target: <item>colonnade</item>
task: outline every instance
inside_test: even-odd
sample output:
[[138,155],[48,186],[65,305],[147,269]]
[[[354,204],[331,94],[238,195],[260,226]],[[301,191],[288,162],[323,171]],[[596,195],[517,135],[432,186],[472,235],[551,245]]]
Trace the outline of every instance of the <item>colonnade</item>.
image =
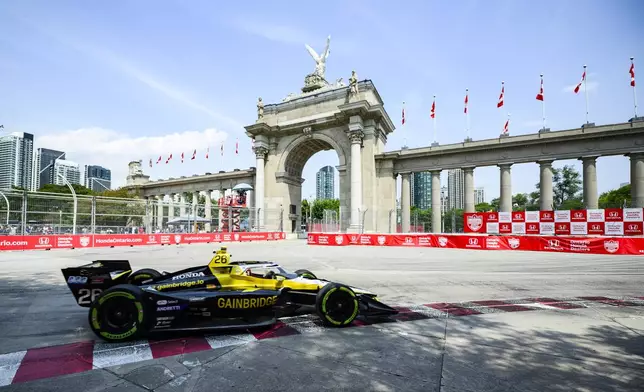
[[[578,158],[582,161],[583,191],[583,201],[586,209],[598,209],[597,177],[596,166],[598,155],[589,155]],[[644,152],[626,154],[630,160],[631,207],[644,207]],[[541,160],[536,162],[540,168],[540,210],[554,210],[554,205],[552,160]],[[511,170],[514,162],[498,163],[500,175],[500,195],[499,212],[512,212],[512,187]],[[401,208],[402,232],[410,232],[411,218],[410,214],[411,208],[410,188],[412,172],[397,172],[401,177]],[[432,212],[432,232],[440,232],[441,224],[440,174],[442,170],[428,170],[431,174],[432,193],[431,198]],[[475,212],[474,195],[474,166],[462,167],[464,178],[464,212]]]

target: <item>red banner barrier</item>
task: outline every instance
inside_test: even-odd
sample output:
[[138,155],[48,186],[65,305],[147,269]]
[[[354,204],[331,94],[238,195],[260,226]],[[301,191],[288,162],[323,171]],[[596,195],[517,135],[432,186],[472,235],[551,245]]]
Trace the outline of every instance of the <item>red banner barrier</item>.
[[531,234],[546,236],[550,235],[579,236],[595,235],[612,236],[639,236],[644,234],[644,208],[610,208],[606,209],[574,210],[539,211],[487,212],[463,213],[464,222],[463,229],[464,233],[487,234],[512,234],[516,235]]
[[433,234],[342,234],[308,233],[307,244],[312,245],[343,246],[348,245],[385,246],[429,247],[461,249],[496,250],[541,251],[575,253],[604,254],[633,255],[644,255],[644,237],[581,237],[559,236],[495,236],[473,235]]
[[76,235],[62,236],[50,235],[40,236],[36,235],[26,236],[17,235],[7,236],[0,236],[0,251],[7,250],[61,249],[127,246],[184,244],[201,243],[237,242],[254,241],[268,241],[286,239],[286,234],[282,232],[234,232],[230,233],[201,233],[193,234],[189,233],[173,234],[130,234],[108,235]]

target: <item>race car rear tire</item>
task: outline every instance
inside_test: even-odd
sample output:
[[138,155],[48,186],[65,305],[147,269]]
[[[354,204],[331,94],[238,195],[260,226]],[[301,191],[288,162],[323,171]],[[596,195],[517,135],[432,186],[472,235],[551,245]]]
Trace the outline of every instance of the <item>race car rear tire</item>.
[[304,269],[300,269],[293,272],[299,276],[310,279],[317,279],[317,277],[311,271]]
[[324,325],[335,327],[343,327],[351,324],[358,315],[359,309],[358,298],[354,291],[348,286],[337,283],[328,283],[318,292],[316,300],[316,312],[321,319]]
[[131,274],[128,278],[128,283],[136,285],[140,284],[150,279],[154,279],[163,275],[155,269],[141,269]]
[[143,291],[137,286],[129,284],[121,284],[110,288],[102,292],[91,305],[89,311],[89,323],[92,330],[99,337],[109,342],[121,342],[142,337],[145,333],[147,322],[149,312],[146,312],[146,307],[143,300]]

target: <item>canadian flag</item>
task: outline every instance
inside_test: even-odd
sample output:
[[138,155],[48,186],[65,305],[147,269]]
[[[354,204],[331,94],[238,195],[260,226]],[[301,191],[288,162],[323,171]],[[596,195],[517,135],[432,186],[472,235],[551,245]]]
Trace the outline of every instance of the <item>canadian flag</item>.
[[431,118],[435,118],[435,98],[434,101],[433,101],[430,114]]
[[508,134],[509,130],[509,119],[507,119],[504,125],[503,132],[503,134]]
[[172,158],[172,152],[167,159],[166,162],[167,165]]
[[466,89],[466,93],[464,103],[464,113],[467,114],[468,110],[469,95],[468,90],[469,89]]
[[543,80],[543,76],[541,76],[541,81],[540,90],[538,94],[536,95],[536,99],[542,101],[544,101],[544,95]]
[[633,87],[635,87],[636,83],[635,82],[635,70],[633,60],[631,60],[632,62],[629,71],[631,80],[630,81],[630,85]]
[[586,72],[585,69],[582,75],[581,81],[578,83],[574,89],[574,93],[578,93],[582,84],[584,81],[586,77]]
[[181,161],[183,164],[184,160],[184,154],[182,151],[181,156]]
[[499,108],[503,106],[504,104],[504,82],[502,82],[502,88],[497,105],[497,108]]
[[208,146],[205,157],[207,159],[209,159],[209,148]]
[[195,160],[196,158],[196,148],[193,152],[193,154],[191,160]]
[[403,101],[402,116],[402,125],[406,124],[405,123],[405,110],[404,103]]
[[161,162],[162,158],[162,156],[160,155],[156,163],[157,164],[159,164]]

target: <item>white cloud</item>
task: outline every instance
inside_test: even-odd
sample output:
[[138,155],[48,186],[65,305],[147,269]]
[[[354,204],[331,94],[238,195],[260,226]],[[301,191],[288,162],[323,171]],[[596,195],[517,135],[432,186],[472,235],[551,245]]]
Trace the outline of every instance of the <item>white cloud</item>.
[[282,43],[300,45],[310,42],[314,42],[315,40],[309,33],[293,26],[282,25],[267,23],[264,21],[249,19],[245,17],[232,20],[233,27],[251,34],[259,36],[266,39]]
[[[36,148],[43,147],[67,152],[66,158],[79,164],[82,172],[85,164],[100,165],[112,170],[112,184],[113,188],[124,185],[128,170],[127,166],[130,161],[143,160],[143,171],[148,175],[156,173],[155,177],[168,178],[174,176],[186,175],[187,170],[192,170],[193,174],[207,172],[212,161],[218,158],[219,149],[222,141],[226,141],[227,137],[226,133],[212,129],[208,129],[201,131],[188,131],[156,136],[135,136],[107,129],[92,127],[49,134],[38,137],[36,141]],[[161,171],[155,164],[160,154],[163,165],[171,152],[173,156],[172,165],[164,165]],[[192,163],[190,159],[195,148],[200,159]],[[210,146],[210,159],[206,162],[204,153]],[[181,165],[180,158],[181,152],[185,153],[185,163]],[[149,159],[153,159],[154,169],[149,169]],[[230,146],[225,147],[230,150]]]
[[[597,89],[599,85],[599,83],[594,81],[588,81],[586,84],[587,91],[591,92]],[[566,86],[562,89],[562,92],[567,93],[573,93],[574,90],[577,85],[577,83],[572,85]],[[583,93],[584,92],[584,88],[583,83],[581,87],[579,93]]]

